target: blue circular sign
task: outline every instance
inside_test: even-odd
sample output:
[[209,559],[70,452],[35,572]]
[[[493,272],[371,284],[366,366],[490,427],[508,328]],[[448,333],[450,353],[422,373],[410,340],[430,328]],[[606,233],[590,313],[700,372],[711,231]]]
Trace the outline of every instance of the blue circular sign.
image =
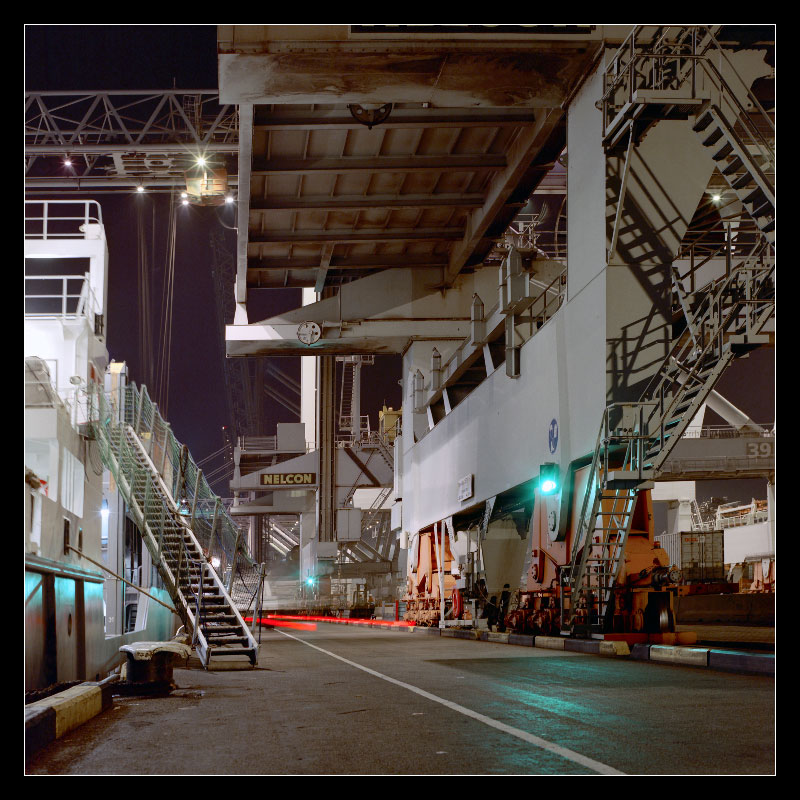
[[552,455],[557,450],[559,434],[557,419],[553,419],[550,424],[548,433],[549,449]]

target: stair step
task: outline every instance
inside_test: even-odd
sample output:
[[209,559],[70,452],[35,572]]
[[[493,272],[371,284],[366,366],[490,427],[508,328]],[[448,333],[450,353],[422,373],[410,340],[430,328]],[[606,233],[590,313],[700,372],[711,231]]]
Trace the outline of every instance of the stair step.
[[704,131],[714,120],[714,115],[709,111],[707,110],[699,116],[693,126],[693,130],[698,133]]
[[703,140],[702,144],[707,147],[709,147],[717,143],[723,135],[723,130],[719,127],[715,127],[710,131],[708,136]]
[[754,181],[749,172],[744,174],[731,183],[732,188],[738,192],[747,190],[751,188],[755,185]]
[[[225,603],[226,601],[224,597],[215,592],[214,587],[207,589],[204,587],[202,598],[203,602],[213,601],[215,603]],[[198,591],[198,587],[196,586],[190,587],[185,584],[178,584],[182,591],[190,590],[193,595],[197,595]]]
[[743,203],[746,205],[753,205],[754,207],[762,205],[766,202],[768,202],[768,198],[764,192],[760,187],[756,187],[750,194],[743,198]]
[[254,655],[254,648],[215,647],[213,648],[209,648],[210,652],[209,655],[213,657],[225,655],[246,655],[252,658]]
[[774,209],[772,203],[768,200],[765,199],[763,203],[755,208],[755,205],[750,212],[752,217],[756,220],[764,218],[764,219],[774,217]]
[[730,176],[740,171],[745,167],[740,157],[736,156],[722,171],[722,175]]
[[223,634],[238,633],[242,633],[242,629],[241,625],[214,625],[200,624],[206,634],[212,634],[219,633]]
[[722,147],[718,151],[713,154],[712,158],[716,161],[720,161],[727,158],[733,151],[733,147],[731,143],[726,141]]

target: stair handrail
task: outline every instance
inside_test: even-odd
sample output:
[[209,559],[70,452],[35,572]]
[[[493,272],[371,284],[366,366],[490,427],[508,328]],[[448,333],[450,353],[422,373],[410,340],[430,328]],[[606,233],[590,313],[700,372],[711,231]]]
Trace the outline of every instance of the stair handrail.
[[[246,632],[252,648],[257,648],[254,637],[245,624],[235,604],[232,600],[217,572],[206,557],[194,558],[188,543],[193,545],[197,552],[204,554],[205,550],[196,536],[193,528],[182,514],[134,430],[128,426],[134,445],[138,447],[148,467],[150,481],[146,485],[146,489],[152,484],[160,486],[159,498],[162,505],[166,504],[166,507],[174,521],[178,522],[184,529],[179,539],[180,549],[177,555],[178,569],[176,575],[163,559],[159,550],[159,564],[172,577],[175,593],[184,599],[186,611],[193,631],[193,644],[196,648],[203,664],[207,666],[211,652],[202,629],[203,616],[202,611],[202,597],[204,592],[203,577],[207,568],[217,589],[228,602],[242,629]],[[189,598],[180,587],[181,569],[185,562],[188,573],[189,564],[198,568],[198,591],[192,590],[191,575],[188,582]],[[154,542],[151,524],[147,520],[146,503],[143,515],[143,525]],[[191,610],[190,598],[194,600],[195,612]],[[164,546],[160,538],[159,545]]]
[[[145,541],[159,568],[165,575],[173,600],[182,600],[175,603],[183,620],[193,631],[193,641],[203,663],[207,665],[210,652],[207,641],[201,629],[202,617],[203,574],[207,566],[218,588],[226,598],[250,640],[251,647],[255,647],[255,641],[213,567],[205,557],[195,558],[189,547],[191,543],[201,555],[205,552],[193,529],[182,515],[173,495],[133,426],[126,419],[133,418],[139,424],[141,420],[141,407],[126,408],[124,418],[118,421],[105,393],[99,383],[90,384],[87,394],[90,408],[88,418],[100,443],[101,455],[105,455],[104,461],[119,483],[131,509],[140,520]],[[193,591],[190,579],[188,583],[189,598],[179,586],[183,565],[197,566],[199,573],[198,592]],[[137,469],[142,469],[130,450],[137,448],[145,466],[143,470],[145,481],[142,505],[136,495],[134,485]],[[163,533],[166,516],[182,530],[177,550],[163,539]],[[154,501],[160,505],[160,522],[157,538],[153,529],[154,520],[147,510]],[[166,549],[178,564],[176,573],[163,557]],[[111,426],[114,421],[118,441],[116,455],[113,451],[114,439]],[[96,394],[97,416],[91,411]],[[195,601],[195,613],[191,610],[190,598]],[[127,456],[129,463],[127,471],[123,461]]]
[[[590,499],[592,510],[596,503],[598,494],[606,486],[611,466],[610,459],[612,449],[619,450],[624,445],[626,450],[619,469],[637,474],[643,479],[647,477],[642,473],[643,459],[643,447],[648,437],[643,428],[643,418],[644,408],[649,405],[655,405],[655,401],[613,403],[604,408],[602,419],[590,468],[576,532],[573,539],[570,563],[568,568],[570,585],[573,596],[583,578],[590,548],[590,532],[589,525],[596,515],[590,512]],[[634,411],[638,423],[628,433],[612,432],[610,425],[611,414],[617,410],[623,410],[627,408]],[[579,563],[577,557],[582,548],[583,552]],[[615,440],[618,444],[616,448],[611,448]],[[599,469],[602,463],[602,479]]]
[[[180,489],[184,490],[186,500],[195,504],[200,513],[196,517],[196,532],[208,545],[209,556],[219,554],[223,572],[229,565],[233,570],[237,558],[241,558],[251,567],[256,564],[243,541],[237,542],[238,528],[216,494],[211,488],[187,448],[185,465],[181,464],[181,452],[184,447],[175,437],[170,425],[163,419],[157,406],[149,397],[146,385],[139,388],[132,382],[125,387],[125,419],[132,424],[137,435],[150,433],[150,448],[154,456],[156,448],[161,450],[161,466],[156,470],[164,477],[172,477],[167,483],[173,500],[180,500]],[[218,508],[215,524],[219,530],[211,530],[205,513],[210,511]],[[215,553],[213,549],[215,536],[220,543],[222,552]],[[229,562],[232,552],[234,563]]]
[[[709,332],[704,330],[702,334],[705,344],[698,353],[693,338],[679,339],[641,395],[641,401],[659,400],[660,423],[669,418],[680,398],[680,393],[675,394],[667,407],[662,407],[666,396],[664,389],[667,383],[674,383],[678,364],[685,377],[684,385],[690,380],[699,381],[695,367],[687,368],[687,363],[702,365],[714,347],[723,348],[721,338],[731,323],[739,318],[743,309],[747,315],[755,303],[771,303],[768,299],[763,301],[756,298],[736,298],[726,309],[722,304],[722,300],[739,278],[755,269],[747,259],[721,280],[713,293],[705,292],[698,309],[705,307],[703,314],[695,313],[695,327],[704,328],[707,316],[717,315],[713,329]],[[759,268],[762,283],[772,277],[774,264]],[[653,429],[654,414],[650,413],[646,421],[649,431]],[[663,444],[663,429],[660,429],[660,436]]]
[[[764,150],[762,154],[771,164],[775,164],[775,153],[768,141],[752,121],[749,110],[741,102],[738,95],[733,89],[709,56],[709,50],[713,47],[716,54],[723,59],[741,85],[747,99],[774,134],[775,126],[768,113],[742,78],[720,44],[710,26],[694,26],[679,29],[679,33],[695,30],[703,32],[702,42],[706,45],[698,51],[698,37],[692,36],[691,53],[675,52],[684,42],[673,43],[666,39],[667,28],[659,41],[646,43],[655,46],[651,51],[641,50],[637,53],[637,37],[642,34],[647,26],[640,25],[634,27],[620,46],[604,72],[604,92],[598,104],[603,111],[603,128],[604,136],[614,116],[609,115],[610,109],[619,107],[611,100],[627,80],[627,100],[632,103],[634,91],[640,88],[635,78],[639,74],[645,87],[649,78],[655,80],[654,63],[677,59],[685,60],[689,67],[682,73],[678,72],[673,76],[679,86],[691,80],[693,98],[696,94],[698,64],[721,95],[732,100],[736,107],[738,120],[756,146]],[[637,71],[636,66],[649,61],[653,64],[650,70]],[[658,46],[666,48],[658,52]],[[614,75],[609,83],[609,74]]]
[[[114,409],[110,407],[99,383],[93,382],[88,386],[87,397],[89,407],[87,416],[98,440],[103,461],[115,477],[132,513],[140,525],[146,545],[154,558],[159,569],[166,573],[165,577],[179,616],[194,631],[199,630],[199,622],[192,613],[188,603],[179,586],[181,567],[185,560],[187,564],[195,561],[188,551],[185,542],[181,536],[182,549],[177,555],[178,573],[174,574],[163,558],[164,547],[171,548],[163,539],[163,528],[159,525],[159,535],[157,539],[148,518],[147,506],[155,500],[162,506],[162,525],[166,514],[175,521],[180,517],[176,508],[171,510],[164,499],[169,497],[166,487],[157,472],[145,474],[144,497],[141,504],[136,495],[134,486],[137,476],[138,463],[132,454],[127,432],[134,433],[134,440],[138,441],[132,427],[123,420],[116,422]],[[207,644],[201,632],[195,639],[200,646],[198,650],[204,653],[207,649]],[[147,497],[156,478],[161,484],[162,491]],[[117,440],[117,449],[115,454],[112,424],[116,430]],[[92,413],[96,396],[97,414]],[[143,447],[140,451],[147,455]]]
[[[604,409],[599,433],[597,438],[575,535],[573,539],[571,557],[567,572],[571,593],[571,606],[573,610],[586,570],[586,563],[589,556],[591,534],[589,526],[596,517],[595,507],[605,479],[599,479],[599,469],[602,462],[604,476],[608,475],[611,446],[614,441],[628,441],[621,470],[627,469],[643,478],[643,448],[646,442],[654,441],[650,427],[654,414],[659,411],[659,438],[663,449],[664,438],[663,423],[680,398],[681,392],[676,393],[668,407],[664,409],[660,391],[667,380],[671,383],[675,381],[674,372],[675,356],[671,352],[637,403],[612,403]],[[695,351],[694,363],[702,365],[711,348],[733,320],[740,318],[743,303],[746,313],[750,313],[750,304],[758,298],[737,298],[727,309],[722,307],[721,301],[724,294],[738,278],[753,269],[746,261],[718,284],[714,293],[706,292],[700,303],[707,304],[707,312],[714,313],[715,307],[720,318],[702,351],[698,355],[693,341],[676,343],[678,353],[690,345]],[[613,434],[609,428],[611,411],[621,407],[631,407],[638,412],[638,424],[630,433]],[[614,557],[616,567],[612,582],[617,578],[627,540],[625,535],[622,545],[622,552]],[[762,282],[771,277],[774,265],[760,268]],[[694,368],[686,370],[684,365],[685,375],[699,381]],[[650,407],[654,410],[645,418],[646,407]],[[655,384],[656,392],[650,389]]]
[[739,81],[741,85],[747,93],[748,101],[754,105],[773,131],[775,133],[775,126],[767,111],[765,110],[752,90],[745,82],[736,69],[735,66],[729,58],[725,50],[720,44],[711,28],[707,26],[702,26],[705,27],[710,38],[721,57],[725,59],[732,72]]

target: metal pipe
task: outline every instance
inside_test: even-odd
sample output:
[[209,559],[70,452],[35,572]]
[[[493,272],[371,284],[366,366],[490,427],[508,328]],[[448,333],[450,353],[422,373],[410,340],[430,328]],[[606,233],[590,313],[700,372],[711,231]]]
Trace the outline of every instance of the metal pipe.
[[130,586],[171,611],[172,613],[177,614],[177,611],[173,608],[149,593],[141,587],[132,583],[121,576],[114,572],[104,565],[87,556],[81,551],[71,545],[65,545],[69,549],[75,551],[78,555],[107,572],[117,579]]
[[434,526],[434,535],[436,536],[438,532],[440,543],[439,575],[440,597],[440,619],[439,628],[445,628],[445,608],[444,585],[444,524],[440,530],[438,521]]
[[706,400],[706,404],[710,408],[727,422],[739,430],[750,430],[761,433],[766,433],[765,429],[756,423],[748,416],[715,390],[711,390]]

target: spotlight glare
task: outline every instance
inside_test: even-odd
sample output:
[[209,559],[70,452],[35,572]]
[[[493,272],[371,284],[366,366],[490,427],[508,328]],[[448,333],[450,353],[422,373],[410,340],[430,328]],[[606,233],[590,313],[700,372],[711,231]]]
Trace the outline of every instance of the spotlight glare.
[[142,185],[138,185],[136,189],[137,193],[142,193],[144,192],[144,188]]
[[189,200],[184,198],[182,201],[183,206],[184,205],[188,205],[189,204]]
[[231,204],[235,201],[234,200],[233,196],[229,195],[225,198],[226,205],[227,204]]
[[715,202],[720,202],[721,198],[721,195],[719,194],[716,194],[712,195],[712,201]]
[[204,157],[200,156],[197,160],[197,165],[202,167],[206,165],[206,160]]
[[181,192],[180,196],[182,199],[186,199],[188,196],[189,195],[185,192]]

